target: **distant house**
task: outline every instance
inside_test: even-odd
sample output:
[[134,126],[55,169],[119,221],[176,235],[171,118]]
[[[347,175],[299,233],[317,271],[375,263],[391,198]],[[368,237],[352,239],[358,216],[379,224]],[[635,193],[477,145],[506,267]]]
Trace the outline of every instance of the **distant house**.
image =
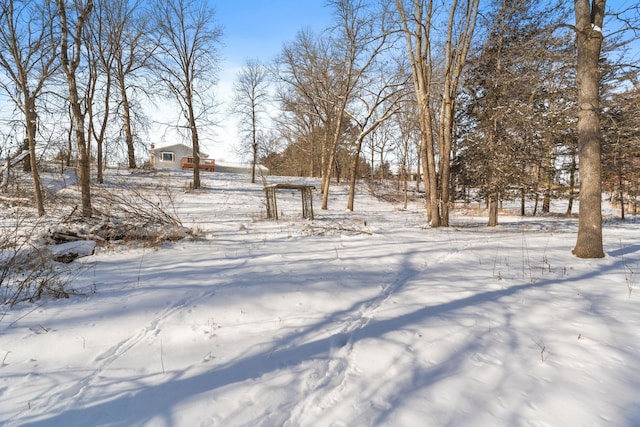
[[[193,154],[193,148],[183,144],[177,144],[166,146],[156,148],[152,143],[150,150],[150,164],[152,168],[159,169],[193,169],[194,165]],[[209,155],[203,152],[199,153],[200,159],[200,170],[206,170],[213,171],[215,167],[215,163],[214,159],[209,159]]]

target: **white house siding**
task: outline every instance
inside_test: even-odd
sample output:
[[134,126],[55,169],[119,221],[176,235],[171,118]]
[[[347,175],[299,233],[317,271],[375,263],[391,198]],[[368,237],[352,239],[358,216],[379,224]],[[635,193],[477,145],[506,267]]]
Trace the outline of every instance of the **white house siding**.
[[[151,164],[155,169],[181,169],[181,164],[180,162],[183,157],[193,157],[193,152],[192,148],[184,144],[175,144],[173,145],[165,146],[156,148],[152,146],[150,150]],[[200,153],[200,157],[204,159],[210,157],[204,153]]]

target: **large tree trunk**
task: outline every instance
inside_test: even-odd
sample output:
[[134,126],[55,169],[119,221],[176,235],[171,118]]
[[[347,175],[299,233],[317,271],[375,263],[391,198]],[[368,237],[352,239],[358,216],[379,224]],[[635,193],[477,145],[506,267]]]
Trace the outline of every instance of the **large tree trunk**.
[[596,0],[590,5],[588,0],[575,0],[577,59],[578,99],[579,108],[578,117],[578,147],[580,182],[579,226],[576,246],[573,250],[573,254],[581,258],[599,258],[604,257],[602,234],[601,190],[601,147],[600,142],[599,99],[600,76],[599,65],[600,54],[603,37],[602,30],[605,0]]
[[79,175],[81,192],[82,216],[89,219],[92,215],[92,209],[90,189],[90,163],[89,154],[87,146],[85,134],[84,115],[82,112],[78,95],[75,78],[69,77],[70,97],[70,102],[74,118],[74,123],[75,137],[78,151],[79,161]]

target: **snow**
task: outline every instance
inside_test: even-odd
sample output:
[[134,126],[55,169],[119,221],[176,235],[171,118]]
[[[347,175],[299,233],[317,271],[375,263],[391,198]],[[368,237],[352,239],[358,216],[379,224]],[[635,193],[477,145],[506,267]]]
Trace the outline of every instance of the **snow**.
[[66,257],[70,259],[74,259],[78,257],[83,257],[92,255],[95,250],[96,242],[89,240],[81,240],[79,241],[69,242],[52,245],[48,245],[47,248],[53,259],[57,259]]
[[[204,191],[182,192],[175,205],[184,225],[198,228],[205,237],[152,247],[97,249],[94,255],[74,261],[73,284],[82,293],[66,299],[47,299],[0,309],[0,426],[527,426],[640,426],[640,318],[638,281],[640,234],[636,218],[623,222],[609,218],[605,226],[605,259],[581,260],[571,255],[577,228],[576,220],[553,215],[542,217],[501,216],[498,228],[486,228],[482,212],[455,215],[450,228],[429,229],[420,200],[405,209],[361,193],[356,199],[356,212],[345,211],[347,188],[342,184],[332,187],[329,210],[319,210],[319,193],[315,193],[315,221],[302,220],[299,192],[278,192],[280,222],[266,220],[262,184],[250,184],[246,175],[203,174]],[[139,176],[140,181],[163,178],[182,191],[190,174],[163,172],[156,176]],[[268,177],[270,182],[319,183],[309,179]]]

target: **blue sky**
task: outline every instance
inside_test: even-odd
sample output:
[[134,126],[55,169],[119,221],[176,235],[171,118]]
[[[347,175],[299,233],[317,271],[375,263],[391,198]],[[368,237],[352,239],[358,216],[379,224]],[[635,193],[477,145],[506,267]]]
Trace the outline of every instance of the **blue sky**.
[[223,40],[224,46],[222,50],[223,68],[229,66],[233,68],[243,65],[246,59],[259,59],[264,62],[272,60],[281,50],[283,43],[291,41],[295,38],[297,32],[304,28],[310,28],[315,31],[320,31],[330,24],[332,17],[332,10],[326,6],[326,0],[219,0],[211,2],[215,8],[217,21],[223,28]]
[[219,159],[236,161],[241,160],[237,156],[233,147],[238,143],[236,118],[228,113],[233,85],[241,68],[245,66],[247,59],[257,59],[264,63],[269,63],[281,52],[283,44],[293,41],[300,30],[307,28],[319,33],[332,23],[332,9],[326,6],[326,0],[210,0],[215,10],[216,21],[223,29],[220,70],[217,91],[218,100],[223,104],[218,119],[219,127],[212,143],[204,143],[206,152]]

